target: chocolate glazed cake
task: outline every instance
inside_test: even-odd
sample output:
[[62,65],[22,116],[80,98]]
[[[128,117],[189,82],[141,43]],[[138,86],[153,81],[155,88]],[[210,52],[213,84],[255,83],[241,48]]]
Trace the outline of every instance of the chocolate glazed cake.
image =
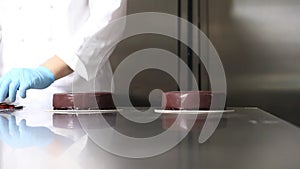
[[[225,94],[220,92],[202,91],[174,91],[168,92],[163,93],[162,98],[162,109],[169,110],[211,110],[211,102],[213,96],[215,101],[216,101],[215,105],[213,109],[220,110],[224,108],[220,103],[225,100]],[[202,114],[204,115],[199,114],[196,119],[192,118],[189,118],[189,116],[182,116],[176,124],[175,122],[177,119],[178,114],[163,114],[161,120],[162,118],[162,127],[165,129],[169,129],[173,124],[173,130],[178,130],[178,131],[182,130],[181,124],[193,124],[191,131],[194,132],[200,132],[205,124],[207,118],[207,114]],[[226,125],[226,119],[222,119],[218,127]]]
[[53,95],[53,106],[54,110],[95,110],[99,109],[100,110],[115,109],[115,105],[114,105],[112,97],[112,93],[108,92],[98,92],[94,93],[58,93]]
[[217,105],[223,100],[221,99],[225,99],[225,95],[222,93],[213,92],[209,91],[174,91],[170,92],[167,92],[163,93],[162,98],[162,109],[169,110],[208,110],[210,109],[212,96],[214,96],[215,101],[217,101]]
[[[116,109],[115,105],[114,105],[112,97],[112,93],[108,92],[98,92],[94,93],[58,93],[53,95],[53,109],[56,110],[109,110]],[[71,114],[53,113],[53,126],[55,127],[72,129],[81,128],[81,125],[78,118],[78,114]],[[115,121],[115,114],[111,113],[107,113],[103,114],[81,114],[79,118],[94,122],[96,124],[90,123],[84,125],[89,128],[98,128],[99,124],[93,121],[88,119],[100,118],[97,116],[101,115],[105,118],[110,125],[114,125]]]

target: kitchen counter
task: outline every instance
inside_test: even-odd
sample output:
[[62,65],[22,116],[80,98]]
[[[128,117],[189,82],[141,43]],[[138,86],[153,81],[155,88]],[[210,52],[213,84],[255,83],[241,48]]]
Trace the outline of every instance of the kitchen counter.
[[[41,142],[48,137],[44,132],[38,132],[36,128],[49,129],[55,134],[54,138],[49,144],[41,146],[34,145],[15,148],[4,142],[1,147],[1,168],[85,168],[136,169],[141,168],[146,169],[150,168],[177,169],[251,169],[292,169],[300,167],[300,129],[258,108],[233,108],[234,112],[223,113],[221,120],[214,118],[208,120],[206,115],[183,117],[178,118],[178,115],[162,115],[152,112],[140,116],[130,109],[125,109],[119,113],[98,115],[92,114],[66,117],[54,116],[51,112],[29,113],[27,109],[16,113],[17,123],[22,119],[27,119],[27,125],[32,127],[27,132],[32,132],[31,137]],[[215,121],[218,126],[209,139],[203,143],[197,141],[206,121]],[[143,142],[143,139],[154,138],[167,131],[172,134],[161,142]],[[129,146],[120,136],[129,139],[140,140],[144,143],[138,142]],[[133,117],[143,123],[136,123],[124,117]],[[167,141],[175,145],[164,151]],[[174,141],[174,135],[179,142]],[[162,148],[161,152],[157,151]],[[143,148],[140,148],[143,143]]]

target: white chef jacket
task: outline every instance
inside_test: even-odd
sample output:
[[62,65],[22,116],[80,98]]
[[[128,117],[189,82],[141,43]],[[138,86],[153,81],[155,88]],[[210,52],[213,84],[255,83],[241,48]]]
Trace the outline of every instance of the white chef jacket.
[[116,41],[121,37],[125,27],[125,23],[120,24],[112,28],[106,29],[109,24],[118,18],[125,15],[126,9],[126,0],[0,0],[0,36],[1,42],[0,51],[0,75],[3,75],[13,68],[22,68],[26,67],[31,68],[37,67],[51,57],[55,55],[59,56],[66,64],[74,70],[72,74],[56,81],[49,88],[42,90],[31,89],[27,91],[27,99],[22,99],[17,96],[17,102],[28,108],[35,109],[52,109],[52,94],[60,92],[79,92],[102,91],[111,91],[111,84],[112,72],[108,60]]

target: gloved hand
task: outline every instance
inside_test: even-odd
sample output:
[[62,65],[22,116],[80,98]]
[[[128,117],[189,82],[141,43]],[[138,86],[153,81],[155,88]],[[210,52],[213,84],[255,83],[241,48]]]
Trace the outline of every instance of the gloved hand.
[[51,143],[52,140],[54,139],[55,135],[51,130],[45,127],[34,127],[26,126],[26,122],[23,118],[19,124],[19,126],[16,125],[16,121],[15,116],[12,116],[8,119],[4,118],[6,117],[0,116],[0,139],[5,143],[9,145],[13,148],[21,148],[37,146],[38,147],[43,147]]
[[26,68],[19,68],[13,69],[6,74],[2,77],[0,79],[0,102],[3,102],[6,97],[8,97],[11,102],[15,102],[17,90],[19,90],[19,95],[23,98],[27,97],[26,96],[26,90],[31,89],[43,89],[51,85],[55,80],[55,78],[52,72],[48,69],[45,67],[41,66],[39,67],[34,69]]

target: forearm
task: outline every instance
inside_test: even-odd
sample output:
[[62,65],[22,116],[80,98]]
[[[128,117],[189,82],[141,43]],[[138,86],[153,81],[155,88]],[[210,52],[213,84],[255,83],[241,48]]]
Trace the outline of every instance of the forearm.
[[66,76],[72,73],[73,71],[66,63],[57,56],[53,56],[44,63],[41,65],[49,69],[54,75],[56,80]]
[[73,141],[65,137],[59,135],[55,135],[55,137],[53,141],[47,146],[45,148],[46,152],[48,152],[50,154],[55,155],[59,155],[61,154],[70,147],[73,143]]

